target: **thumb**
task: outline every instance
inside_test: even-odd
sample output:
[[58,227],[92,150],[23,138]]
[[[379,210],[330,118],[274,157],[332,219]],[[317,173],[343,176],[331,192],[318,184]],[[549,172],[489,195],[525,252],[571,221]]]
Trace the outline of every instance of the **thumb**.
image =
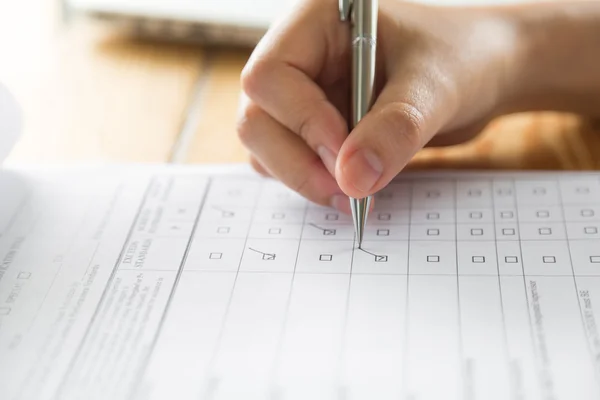
[[423,79],[411,82],[404,79],[399,79],[388,84],[383,90],[370,111],[359,123],[344,142],[338,156],[335,176],[341,190],[350,197],[361,198],[371,195],[383,188],[402,170],[415,154],[429,141],[448,119],[451,107],[443,106],[441,90],[436,90],[434,85]]

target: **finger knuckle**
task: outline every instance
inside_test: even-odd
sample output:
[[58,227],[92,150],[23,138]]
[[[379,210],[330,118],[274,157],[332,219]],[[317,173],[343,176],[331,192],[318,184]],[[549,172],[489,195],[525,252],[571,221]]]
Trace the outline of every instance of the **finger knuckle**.
[[389,124],[390,131],[395,132],[403,137],[403,144],[416,148],[421,147],[424,143],[425,115],[415,106],[407,102],[396,102],[388,105],[384,110],[382,114],[384,123]]
[[259,106],[253,103],[248,103],[243,109],[237,122],[237,131],[238,137],[242,143],[242,144],[247,145],[251,142],[256,132],[255,128],[259,119],[263,116],[264,112]]
[[257,58],[249,61],[243,69],[240,76],[241,89],[251,97],[255,96],[265,79],[267,79],[271,69],[271,66],[269,62],[263,59]]

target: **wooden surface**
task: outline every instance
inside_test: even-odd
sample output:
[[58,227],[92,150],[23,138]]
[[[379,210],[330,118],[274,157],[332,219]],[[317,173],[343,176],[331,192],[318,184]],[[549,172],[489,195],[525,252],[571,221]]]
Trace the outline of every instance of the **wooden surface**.
[[[188,112],[188,107],[194,94],[195,85],[202,72],[202,50],[198,46],[180,45],[134,40],[103,24],[84,20],[75,20],[68,24],[57,22],[40,30],[28,17],[24,8],[21,15],[13,16],[27,26],[13,26],[10,32],[27,37],[31,52],[25,52],[16,46],[0,64],[0,81],[4,82],[17,98],[23,111],[24,128],[21,139],[8,160],[17,162],[112,161],[159,162],[168,161]],[[23,0],[31,7],[50,7],[51,2],[42,0]],[[10,46],[9,29],[3,25],[0,35]],[[24,52],[20,58],[18,52]]]
[[[247,154],[238,141],[235,132],[240,72],[250,52],[241,50],[203,49],[198,46],[129,39],[100,24],[84,21],[61,22],[60,10],[52,0],[22,0],[13,13],[0,12],[0,49],[4,56],[0,65],[0,81],[8,85],[20,102],[24,116],[24,135],[9,159],[13,162],[44,161],[79,161],[84,160],[210,163],[247,161]],[[600,124],[567,115],[544,113],[513,116],[494,121],[475,142],[453,148],[424,150],[412,163],[412,168],[426,168],[594,169],[600,168]],[[33,17],[26,11],[34,8],[41,11]],[[16,42],[11,38],[26,35]]]

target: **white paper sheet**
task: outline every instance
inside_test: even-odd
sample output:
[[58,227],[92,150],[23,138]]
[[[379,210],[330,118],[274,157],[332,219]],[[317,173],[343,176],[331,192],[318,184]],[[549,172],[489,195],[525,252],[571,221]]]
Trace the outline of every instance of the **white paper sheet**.
[[600,338],[597,321],[600,316],[600,174],[407,174],[378,195],[369,221],[363,251],[355,248],[350,218],[310,203],[276,183],[242,171],[219,172],[211,168],[126,168],[35,171],[15,168],[0,174],[0,399],[428,399],[600,399]]
[[19,106],[14,98],[7,88],[0,83],[0,165],[1,165],[12,149],[20,133],[21,127],[21,118]]

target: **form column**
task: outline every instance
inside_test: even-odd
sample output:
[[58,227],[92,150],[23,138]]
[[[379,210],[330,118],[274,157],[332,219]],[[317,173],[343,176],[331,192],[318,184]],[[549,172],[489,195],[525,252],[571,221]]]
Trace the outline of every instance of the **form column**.
[[[192,239],[183,270],[138,394],[139,399],[153,399],[176,398],[182,400],[203,398],[216,393],[222,385],[222,377],[215,372],[215,365],[223,340],[223,331],[232,303],[236,281],[261,184],[258,180],[219,176],[212,178],[201,210],[197,227]],[[244,332],[236,332],[243,337]]]
[[497,260],[500,279],[500,288],[502,299],[503,318],[509,369],[509,385],[510,395],[506,398],[525,399],[537,399],[541,398],[540,383],[533,341],[530,317],[524,277],[515,189],[513,180],[493,180],[494,215],[496,234]]
[[304,216],[307,205],[306,200],[277,181],[267,181],[262,184],[245,245],[239,270],[219,345],[212,368],[214,377],[218,379],[218,387],[213,389],[212,399],[226,399],[241,398],[250,400],[269,398],[274,390],[272,386],[274,371],[281,344],[281,339],[298,252]]
[[406,333],[405,390],[406,397],[425,400],[432,399],[462,399],[461,368],[461,359],[457,278],[455,216],[455,190],[453,182],[443,181],[417,181],[413,182],[411,222],[410,231],[409,266]]
[[391,183],[387,188],[377,194],[374,209],[370,216],[361,250],[355,249],[353,258],[343,356],[341,362],[343,370],[342,385],[347,399],[401,399],[405,375],[404,371],[406,335],[406,311],[409,232],[411,187],[409,183]]
[[591,358],[595,367],[597,380],[600,379],[600,258],[600,181],[597,175],[586,177],[564,178],[559,181],[568,239],[576,286],[584,329],[587,337]]
[[571,261],[571,256],[566,236],[559,186],[555,179],[544,179],[530,180],[524,179],[516,182],[516,187],[524,269],[534,343],[537,355],[542,385],[542,396],[546,398],[567,399],[593,399],[600,398],[595,374],[582,322],[579,303]]
[[508,367],[503,315],[499,283],[494,223],[494,212],[491,181],[487,180],[470,179],[457,182],[457,233],[460,312],[463,355],[463,364],[464,394],[465,398],[480,399],[509,399],[508,380]]

